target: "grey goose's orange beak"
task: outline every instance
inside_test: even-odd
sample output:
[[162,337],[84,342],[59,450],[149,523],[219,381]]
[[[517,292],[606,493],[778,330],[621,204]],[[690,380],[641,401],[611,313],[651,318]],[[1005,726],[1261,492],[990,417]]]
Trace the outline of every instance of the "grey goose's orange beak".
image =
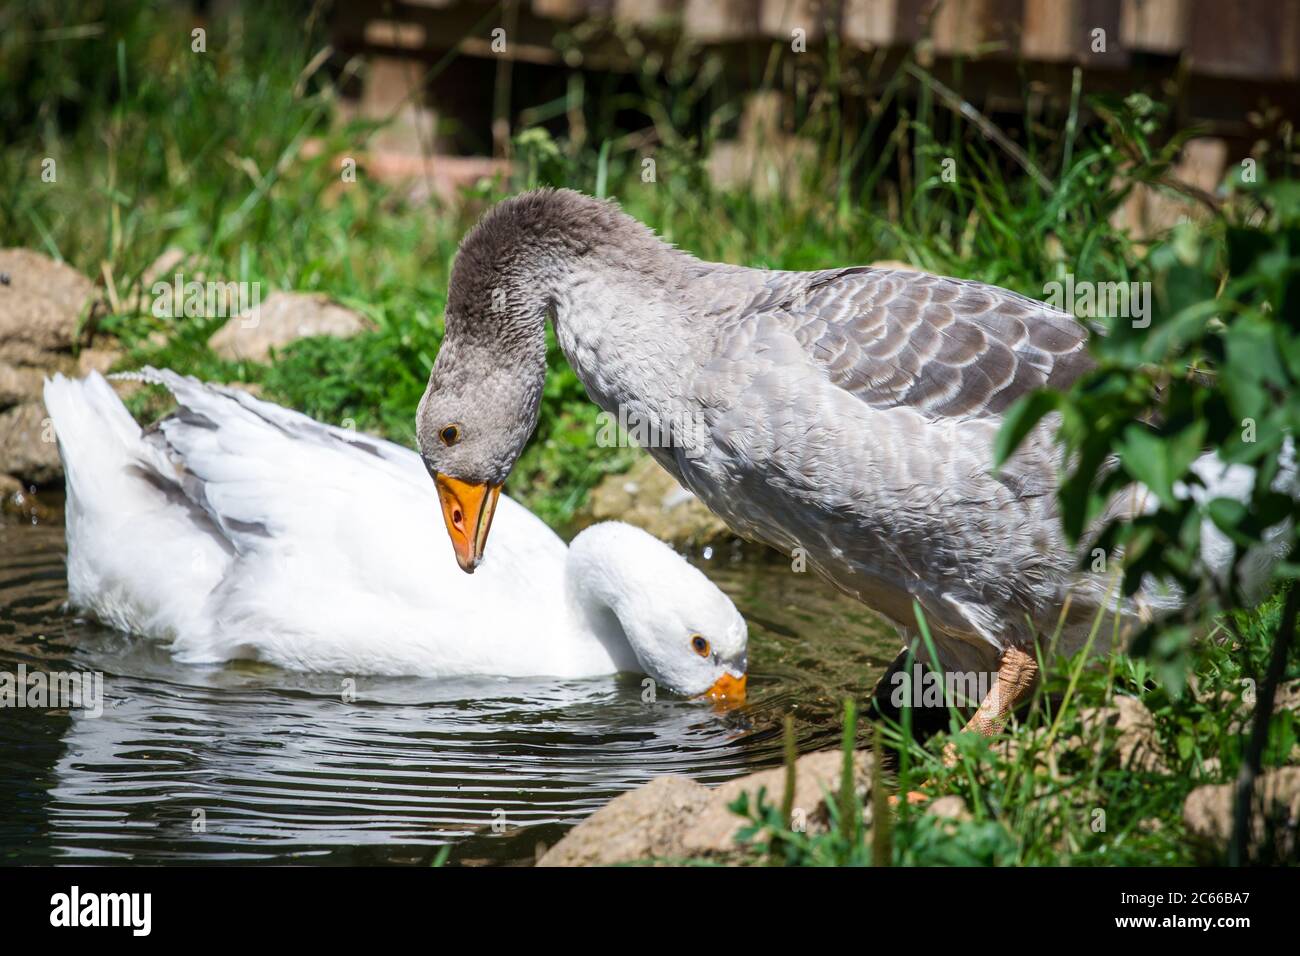
[[487,538],[501,489],[500,485],[465,482],[437,472],[434,477],[444,519],[460,569],[472,574],[482,559]]

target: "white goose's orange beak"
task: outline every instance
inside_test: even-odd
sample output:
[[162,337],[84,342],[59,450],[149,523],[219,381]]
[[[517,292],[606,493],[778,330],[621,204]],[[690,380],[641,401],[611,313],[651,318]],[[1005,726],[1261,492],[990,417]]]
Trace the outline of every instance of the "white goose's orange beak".
[[460,568],[467,573],[472,573],[481,561],[501,487],[497,485],[467,483],[438,472],[434,478],[445,522]]
[[743,704],[746,696],[747,673],[737,677],[725,672],[703,696],[715,701],[715,706],[725,709]]

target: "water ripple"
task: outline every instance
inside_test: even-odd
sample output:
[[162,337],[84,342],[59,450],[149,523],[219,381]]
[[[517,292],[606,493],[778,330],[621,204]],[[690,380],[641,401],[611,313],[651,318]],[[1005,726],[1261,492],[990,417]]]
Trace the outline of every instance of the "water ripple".
[[454,858],[471,862],[522,861],[620,792],[672,772],[712,784],[780,762],[780,719],[793,712],[802,751],[834,744],[838,700],[865,691],[890,656],[893,640],[857,605],[808,577],[771,562],[705,563],[701,566],[730,594],[751,622],[751,702],[742,711],[720,714],[699,703],[667,699],[643,704],[639,679],[620,677],[581,680],[358,679],[355,701],[345,702],[335,676],[291,674],[255,663],[203,668],[179,665],[157,646],[112,632],[65,611],[63,531],[56,526],[0,526],[0,668],[74,669],[104,672],[104,714],[14,709],[0,716],[0,862],[242,862],[258,860],[358,863],[422,863],[447,841],[456,844]]

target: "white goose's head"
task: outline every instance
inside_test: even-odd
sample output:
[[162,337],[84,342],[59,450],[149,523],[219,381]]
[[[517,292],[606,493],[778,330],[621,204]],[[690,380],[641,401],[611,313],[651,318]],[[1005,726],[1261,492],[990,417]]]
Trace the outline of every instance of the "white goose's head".
[[700,571],[665,544],[644,531],[619,522],[606,522],[586,529],[572,541],[565,571],[570,605],[578,624],[597,634],[622,668],[642,671],[668,690],[690,697],[705,696],[729,704],[744,702],[747,680],[747,624],[729,598]]

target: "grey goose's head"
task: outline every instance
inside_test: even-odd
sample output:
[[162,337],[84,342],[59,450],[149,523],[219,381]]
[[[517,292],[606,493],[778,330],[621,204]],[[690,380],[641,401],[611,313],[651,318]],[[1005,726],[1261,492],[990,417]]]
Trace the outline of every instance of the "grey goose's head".
[[507,199],[490,209],[462,241],[453,266],[445,316],[445,335],[417,414],[417,441],[422,457],[436,485],[446,524],[461,569],[471,573],[481,560],[498,494],[536,425],[546,369],[545,319],[553,304],[554,290],[573,263],[587,256],[605,254],[624,237],[635,242],[654,235],[612,204],[569,190],[542,189]]

